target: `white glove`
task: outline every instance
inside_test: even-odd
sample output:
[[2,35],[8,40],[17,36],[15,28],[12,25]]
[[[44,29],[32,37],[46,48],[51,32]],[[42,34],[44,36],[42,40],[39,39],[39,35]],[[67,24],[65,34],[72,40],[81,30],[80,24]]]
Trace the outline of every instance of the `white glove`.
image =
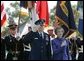
[[17,33],[16,35],[16,39],[19,40],[20,40],[20,33]]

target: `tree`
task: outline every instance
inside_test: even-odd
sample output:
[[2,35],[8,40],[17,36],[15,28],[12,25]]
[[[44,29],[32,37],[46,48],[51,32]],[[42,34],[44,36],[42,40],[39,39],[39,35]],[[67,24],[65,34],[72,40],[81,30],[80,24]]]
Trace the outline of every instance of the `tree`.
[[50,21],[49,25],[51,25],[52,27],[54,20],[55,22],[55,15],[56,5],[52,10],[51,8],[50,15]]
[[[29,17],[29,16],[25,14],[29,14],[28,13],[22,12],[21,7],[18,5],[20,4],[19,1],[14,2],[16,3],[10,3],[12,10],[13,8],[12,12],[10,8],[5,9],[7,10],[6,11],[9,17],[10,15],[14,20],[14,21],[18,21],[19,19],[20,17],[20,24],[21,24],[28,21]],[[17,20],[17,19],[18,19],[18,20]]]
[[[18,20],[20,20],[20,24],[19,25],[22,25],[23,23],[27,22],[29,18],[29,16],[27,14],[29,13],[26,13],[26,12],[22,12],[19,1],[17,1],[13,3],[10,3],[11,8],[10,7],[6,8],[6,12],[7,12],[8,17],[12,17],[13,19],[17,24]],[[4,36],[10,33],[8,33],[8,27],[4,27],[4,30],[3,29],[2,36]],[[7,21],[9,23],[8,20]],[[12,9],[11,9],[12,8]]]
[[79,12],[77,10],[77,6],[75,5],[72,6],[74,16],[74,20],[76,24],[77,29],[78,28],[78,24],[79,16]]

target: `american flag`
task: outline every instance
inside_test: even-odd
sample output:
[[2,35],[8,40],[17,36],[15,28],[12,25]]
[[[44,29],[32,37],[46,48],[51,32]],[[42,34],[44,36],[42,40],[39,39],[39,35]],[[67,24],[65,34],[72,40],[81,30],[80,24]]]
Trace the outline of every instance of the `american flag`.
[[1,28],[3,26],[6,20],[6,13],[4,8],[4,4],[5,3],[1,2]]

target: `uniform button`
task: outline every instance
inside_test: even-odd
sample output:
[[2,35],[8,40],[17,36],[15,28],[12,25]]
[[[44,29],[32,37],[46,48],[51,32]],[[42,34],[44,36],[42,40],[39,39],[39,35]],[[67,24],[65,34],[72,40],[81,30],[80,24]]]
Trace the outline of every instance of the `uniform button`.
[[43,48],[43,46],[40,47]]
[[43,50],[40,51],[43,52]]
[[46,42],[46,45],[48,45],[48,42]]

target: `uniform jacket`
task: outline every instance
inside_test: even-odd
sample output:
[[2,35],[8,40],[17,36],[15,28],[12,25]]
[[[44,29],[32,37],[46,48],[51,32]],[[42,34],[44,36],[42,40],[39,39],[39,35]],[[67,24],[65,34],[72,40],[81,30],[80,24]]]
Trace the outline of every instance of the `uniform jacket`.
[[44,36],[44,39],[41,38],[38,32],[31,32],[31,33],[25,36],[24,38],[25,44],[28,43],[30,43],[31,47],[30,58],[30,60],[47,60],[51,58],[51,50],[50,43],[50,39],[49,35],[43,32]]

